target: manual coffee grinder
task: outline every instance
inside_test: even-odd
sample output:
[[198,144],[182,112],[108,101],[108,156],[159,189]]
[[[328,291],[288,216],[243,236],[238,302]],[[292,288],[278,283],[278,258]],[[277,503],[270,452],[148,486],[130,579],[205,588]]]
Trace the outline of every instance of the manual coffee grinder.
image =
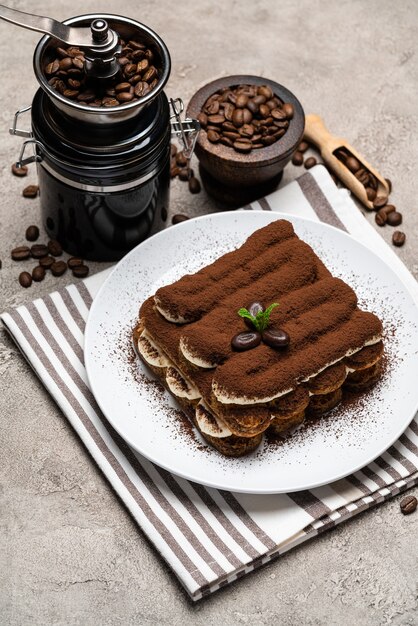
[[[41,210],[43,223],[50,238],[57,239],[68,253],[92,260],[117,260],[160,226],[167,217],[170,175],[170,139],[174,135],[182,142],[186,157],[191,158],[200,123],[193,119],[180,120],[184,105],[180,99],[168,100],[163,90],[170,75],[171,64],[168,49],[160,37],[148,27],[129,18],[108,14],[91,14],[74,17],[63,22],[18,11],[0,5],[0,18],[26,28],[44,33],[35,50],[33,63],[36,77],[40,85],[31,105],[16,111],[10,134],[25,137],[17,164],[22,166],[36,161],[39,182]],[[53,87],[45,72],[47,65],[53,61],[58,47],[69,46],[83,50],[85,60],[82,70],[86,81],[100,93],[120,82],[121,65],[118,60],[130,41],[139,42],[149,50],[159,78],[147,93],[135,100],[107,107],[68,98]],[[31,110],[31,130],[18,129],[20,116]],[[25,156],[29,148],[34,154]]]

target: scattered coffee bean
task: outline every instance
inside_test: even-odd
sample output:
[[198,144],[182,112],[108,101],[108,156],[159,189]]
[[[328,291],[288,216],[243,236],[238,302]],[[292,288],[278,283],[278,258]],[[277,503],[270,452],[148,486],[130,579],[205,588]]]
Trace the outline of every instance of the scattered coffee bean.
[[373,203],[373,207],[376,209],[379,209],[383,207],[387,204],[388,198],[387,196],[379,195],[374,199]]
[[292,163],[297,166],[298,166],[302,165],[304,161],[304,157],[302,152],[298,151],[296,151],[293,155],[292,159]]
[[175,144],[171,143],[170,146],[170,153],[171,157],[174,157],[176,154],[178,150],[177,146]]
[[57,56],[44,66],[44,71],[50,86],[67,98],[96,107],[113,107],[139,99],[151,92],[159,82],[159,69],[154,64],[154,52],[143,43],[132,40],[126,42],[120,38],[121,54],[117,59],[119,66],[119,71],[116,79],[111,79],[106,83],[107,89],[103,90],[101,81],[97,81],[97,85],[88,80],[88,75],[84,72],[85,54],[83,50],[73,46],[66,48],[57,47],[55,51]]
[[176,153],[175,158],[176,164],[181,167],[183,167],[187,166],[188,162],[188,161],[186,157],[183,152],[183,151]]
[[38,185],[30,185],[26,187],[25,187],[22,192],[23,197],[28,198],[36,198],[38,194],[39,190],[39,189]]
[[400,509],[403,514],[406,515],[413,513],[417,508],[417,506],[418,502],[416,497],[411,495],[404,497],[400,502]]
[[180,180],[184,181],[188,181],[189,179],[189,168],[185,167],[181,168],[179,168],[178,176]]
[[386,178],[385,179],[385,180],[388,186],[388,189],[389,195],[392,191],[392,183],[390,179]]
[[175,165],[170,167],[170,177],[173,178],[177,177],[178,176],[180,172],[180,168]]
[[215,144],[219,143],[245,154],[252,150],[272,145],[284,135],[294,114],[294,106],[290,103],[284,103],[274,95],[270,87],[266,85],[239,85],[231,88],[225,88],[213,94],[206,100],[198,117],[202,127],[206,131],[208,141]]
[[375,221],[377,225],[382,227],[383,226],[386,224],[387,220],[387,215],[384,209],[380,209],[376,214],[375,217]]
[[[57,277],[61,276],[65,273],[67,269],[67,265],[65,261],[59,260],[61,261],[56,261],[52,264],[50,269],[51,269],[52,274]],[[75,267],[73,271],[76,269]]]
[[43,267],[45,269],[50,269],[52,265],[56,260],[54,257],[50,256],[45,256],[39,259],[39,265]]
[[27,288],[31,286],[32,282],[32,277],[30,273],[26,271],[20,273],[19,278],[19,282],[22,287]]
[[11,167],[12,174],[18,177],[23,177],[27,175],[28,173],[28,167],[26,166],[18,167],[14,162]]
[[30,225],[26,230],[25,236],[27,241],[33,242],[37,240],[39,236],[39,228],[35,225]]
[[0,258],[0,269],[2,269],[2,262]]
[[231,346],[233,350],[240,351],[244,351],[252,349],[258,346],[261,342],[261,334],[256,331],[244,331],[234,336],[231,342]]
[[74,269],[74,268],[84,264],[82,259],[78,257],[72,257],[67,260],[67,264],[70,269]]
[[78,278],[84,278],[88,276],[89,272],[89,267],[83,264],[79,265],[76,265],[78,266],[72,268],[72,275]]
[[398,247],[402,247],[405,243],[406,237],[405,233],[401,231],[395,231],[392,236],[392,242],[394,246]]
[[61,244],[56,240],[50,240],[47,245],[48,245],[48,250],[51,255],[55,257],[60,256],[61,256],[63,252]]
[[280,329],[277,330],[273,329],[266,329],[262,334],[262,338],[264,343],[269,346],[276,349],[280,349],[285,348],[289,345],[290,341],[290,337],[284,330]]
[[304,165],[305,169],[310,169],[317,164],[317,161],[315,157],[308,157],[310,158],[306,159]]
[[36,259],[40,259],[48,255],[48,249],[46,245],[42,244],[35,244],[31,246],[30,251],[32,257]]
[[387,214],[387,223],[391,226],[399,226],[402,222],[402,216],[401,212],[393,211]]
[[387,204],[383,209],[384,210],[386,214],[388,214],[392,212],[396,211],[396,207],[395,206],[391,204]]
[[172,218],[172,224],[175,225],[188,220],[189,218],[189,217],[183,214],[175,214]]
[[32,274],[32,278],[35,282],[39,282],[43,280],[45,277],[45,268],[40,265],[38,265],[33,269]]
[[195,177],[193,176],[189,179],[188,184],[189,190],[192,194],[196,194],[200,192],[201,190],[201,186],[199,180]]
[[297,149],[299,152],[304,153],[308,150],[309,146],[309,145],[306,141],[302,141],[299,145]]
[[29,258],[31,254],[29,247],[25,246],[21,246],[14,248],[11,252],[11,258],[15,261],[20,261],[25,260]]

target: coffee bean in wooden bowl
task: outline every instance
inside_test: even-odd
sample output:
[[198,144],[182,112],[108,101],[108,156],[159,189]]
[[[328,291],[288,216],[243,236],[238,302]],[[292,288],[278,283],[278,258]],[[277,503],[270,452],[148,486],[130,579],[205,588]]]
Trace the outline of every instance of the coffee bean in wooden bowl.
[[283,169],[292,157],[302,139],[305,120],[303,109],[298,99],[284,86],[263,77],[248,75],[234,75],[220,78],[209,83],[196,92],[189,102],[186,115],[200,121],[202,128],[196,143],[195,152],[200,164],[200,174],[205,188],[212,196],[229,204],[237,206],[274,189],[280,180]]

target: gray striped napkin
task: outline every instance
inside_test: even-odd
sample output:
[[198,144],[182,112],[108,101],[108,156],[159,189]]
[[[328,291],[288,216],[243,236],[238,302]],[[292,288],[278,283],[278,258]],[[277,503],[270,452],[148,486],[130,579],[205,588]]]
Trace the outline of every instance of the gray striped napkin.
[[[124,443],[102,415],[89,388],[83,362],[84,329],[92,300],[109,271],[105,271],[29,304],[2,314],[1,319],[34,370],[62,410],[115,490],[124,502],[142,530],[169,564],[193,600],[197,600],[241,577],[299,544],[418,483],[418,423],[417,416],[399,440],[374,462],[348,478],[314,490],[295,493],[259,496],[236,494],[204,487],[172,475],[139,456]],[[418,301],[418,285],[401,261],[363,217],[346,192],[337,189],[325,169],[320,165],[282,189],[244,208],[281,211],[324,221],[352,233],[393,266]]]

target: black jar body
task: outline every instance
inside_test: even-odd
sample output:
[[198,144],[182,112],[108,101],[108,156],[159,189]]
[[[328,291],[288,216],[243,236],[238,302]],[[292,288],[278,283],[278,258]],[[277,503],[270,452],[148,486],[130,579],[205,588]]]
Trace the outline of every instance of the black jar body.
[[169,196],[170,137],[171,133],[168,102],[163,92],[144,110],[136,117],[114,126],[102,127],[72,119],[57,108],[41,89],[37,91],[32,106],[32,131],[36,146],[42,218],[46,231],[51,238],[58,239],[67,252],[87,259],[111,261],[118,260],[160,226],[166,218]]

